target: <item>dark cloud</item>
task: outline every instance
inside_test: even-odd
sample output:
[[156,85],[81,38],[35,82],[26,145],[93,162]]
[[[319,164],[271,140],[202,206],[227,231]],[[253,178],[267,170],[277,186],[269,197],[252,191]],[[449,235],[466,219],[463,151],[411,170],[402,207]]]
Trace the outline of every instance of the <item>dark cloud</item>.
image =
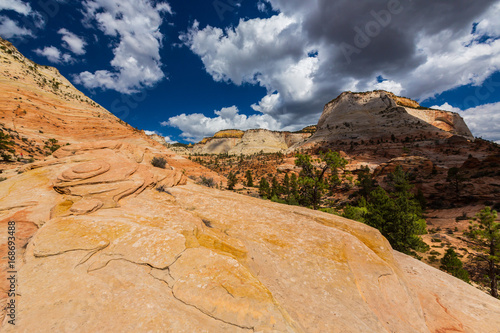
[[[415,99],[425,99],[447,90],[468,84],[480,84],[490,75],[500,69],[500,39],[493,39],[487,44],[479,44],[480,36],[500,37],[500,26],[497,22],[500,15],[500,1],[440,0],[434,1],[412,0],[365,0],[355,1],[309,0],[266,0],[279,14],[267,19],[243,20],[238,26],[224,30],[208,27],[195,26],[187,33],[182,36],[186,45],[201,58],[207,71],[215,80],[231,82],[239,85],[247,82],[261,85],[268,90],[267,96],[253,106],[255,110],[270,115],[285,127],[314,123],[324,104],[345,90],[361,91],[375,89],[388,89]],[[381,83],[375,79],[380,75],[387,80]],[[473,32],[473,24],[479,27]]]

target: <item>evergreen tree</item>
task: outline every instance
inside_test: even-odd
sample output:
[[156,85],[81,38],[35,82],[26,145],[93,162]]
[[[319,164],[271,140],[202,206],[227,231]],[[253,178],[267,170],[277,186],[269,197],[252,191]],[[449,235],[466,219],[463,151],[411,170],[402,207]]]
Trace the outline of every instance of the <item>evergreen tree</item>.
[[259,183],[259,195],[264,198],[271,198],[271,189],[269,184],[265,177],[262,177]]
[[288,197],[290,190],[290,179],[287,172],[284,178],[282,188],[282,194]]
[[460,193],[463,186],[463,183],[466,179],[463,175],[459,168],[455,167],[451,167],[448,171],[446,180],[451,184],[455,192],[455,193],[457,200],[460,196]]
[[246,186],[248,187],[252,187],[254,186],[253,181],[252,172],[251,170],[247,170],[246,173],[246,178],[247,182]]
[[296,174],[293,173],[291,177],[290,178],[290,185],[288,195],[286,199],[287,203],[290,205],[299,205],[298,198],[299,194],[298,193],[298,183]]
[[476,255],[478,266],[482,266],[482,263],[486,263],[487,267],[486,269],[490,284],[490,292],[492,296],[498,298],[498,287],[500,275],[500,223],[496,220],[497,216],[497,212],[489,207],[486,207],[478,213],[473,221],[470,221],[470,224],[468,232],[464,233],[474,245],[475,249],[480,253]]
[[274,196],[278,197],[280,196],[282,191],[281,192],[281,187],[276,177],[273,177],[272,182],[271,193],[271,197],[275,197]]
[[463,267],[463,263],[458,257],[457,253],[451,248],[449,248],[441,260],[441,264],[440,268],[445,271],[458,278],[466,282],[470,282],[469,274]]
[[236,175],[231,172],[230,172],[227,179],[228,179],[227,184],[227,189],[230,190],[234,190],[234,186],[237,184],[237,180]]
[[330,184],[332,195],[335,188],[339,186],[342,182],[339,176],[339,169],[343,170],[348,163],[345,159],[341,157],[340,153],[330,151],[326,153],[320,153],[321,160],[326,163],[327,166],[330,171],[329,184]]
[[368,166],[366,166],[361,168],[361,169],[358,173],[358,177],[357,182],[359,187],[358,194],[366,199],[371,192],[375,189],[377,185],[375,180],[373,179],[369,169]]
[[318,209],[321,203],[322,198],[327,187],[327,183],[324,179],[327,171],[330,170],[332,179],[338,179],[338,169],[344,168],[347,163],[347,161],[341,157],[338,152],[329,151],[329,152],[320,154],[321,160],[315,161],[316,162],[324,162],[319,166],[314,166],[312,158],[309,155],[297,154],[295,162],[296,166],[301,168],[298,179],[299,191],[298,201],[303,206],[312,206],[313,209]]
[[366,200],[363,197],[359,200],[357,209],[348,207],[344,212],[344,216],[362,221],[367,224],[379,230],[388,240],[394,249],[404,253],[410,254],[415,250],[423,250],[427,247],[419,235],[426,233],[426,227],[425,220],[422,219],[422,210],[411,191],[412,187],[407,178],[407,174],[398,166],[394,173],[389,176],[390,184],[394,191],[389,194],[380,186],[370,192]]

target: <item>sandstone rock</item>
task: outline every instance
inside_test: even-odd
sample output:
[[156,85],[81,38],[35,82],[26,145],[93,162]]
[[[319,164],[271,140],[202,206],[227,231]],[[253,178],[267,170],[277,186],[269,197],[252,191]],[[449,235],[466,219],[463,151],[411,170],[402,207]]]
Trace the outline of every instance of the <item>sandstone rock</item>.
[[[39,179],[37,187],[43,196],[50,198],[41,205],[37,201],[25,206],[6,206],[2,214],[4,221],[14,220],[35,225],[34,221],[45,217],[40,229],[29,242],[18,275],[17,320],[15,328],[3,321],[2,331],[108,331],[239,332],[253,331],[272,332],[439,332],[449,328],[472,332],[493,332],[500,319],[500,302],[439,271],[433,272],[428,281],[423,272],[415,279],[412,272],[399,264],[401,259],[379,232],[363,224],[304,208],[288,206],[194,185],[182,185],[176,170],[153,168],[148,162],[147,149],[113,141],[69,146],[37,168],[32,168],[6,182],[0,198],[3,202],[7,196],[22,199],[29,179]],[[172,187],[166,193],[155,191],[153,187],[166,179]],[[446,285],[434,286],[435,281],[446,281]],[[417,263],[419,270],[427,270],[425,265]],[[467,296],[467,305],[458,300]],[[439,303],[447,309],[438,311]]]
[[473,139],[472,135],[462,118],[457,114],[452,112],[422,108],[415,102],[408,99],[398,97],[389,92],[381,91],[374,91],[365,93],[356,93],[346,92],[327,104],[318,123],[318,130],[302,147],[306,147],[323,142],[332,142],[338,140],[352,140],[357,141],[366,140],[391,139],[391,134],[400,139],[411,137],[449,138],[453,136],[461,136],[467,139]]
[[227,131],[222,131],[215,134],[213,138],[207,138],[195,146],[192,151],[193,154],[219,154],[240,155],[248,155],[257,154],[261,152],[266,153],[275,153],[286,150],[290,147],[303,142],[313,134],[310,132],[296,133],[271,131],[263,129],[254,129],[243,132],[227,133]]

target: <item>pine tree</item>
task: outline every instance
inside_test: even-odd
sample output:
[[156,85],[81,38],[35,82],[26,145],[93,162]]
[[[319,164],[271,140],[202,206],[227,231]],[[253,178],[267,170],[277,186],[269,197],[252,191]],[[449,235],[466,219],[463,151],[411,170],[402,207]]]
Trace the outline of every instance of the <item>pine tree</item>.
[[271,191],[270,186],[268,182],[265,177],[262,177],[259,183],[259,195],[264,198],[266,198],[266,199],[271,197]]
[[284,177],[283,182],[281,189],[282,189],[282,194],[288,197],[290,190],[290,180],[287,172]]
[[273,177],[272,182],[271,193],[271,197],[275,197],[274,196],[278,197],[280,196],[282,192],[281,187],[276,177]]
[[246,178],[247,182],[246,186],[248,187],[252,187],[254,186],[253,181],[252,172],[251,170],[247,170],[246,173]]
[[329,152],[320,154],[321,159],[314,162],[324,162],[319,166],[314,166],[310,155],[296,154],[295,165],[301,168],[298,179],[299,191],[298,201],[303,206],[312,206],[313,209],[318,209],[321,203],[322,198],[327,187],[327,181],[325,181],[325,176],[327,171],[330,170],[331,176],[334,180],[338,178],[338,170],[345,167],[347,161],[341,157],[338,152],[329,151]]
[[441,260],[441,264],[440,268],[445,271],[458,278],[466,282],[470,282],[469,274],[463,267],[463,263],[458,257],[457,253],[451,248],[449,248]]
[[377,185],[375,180],[373,179],[371,174],[370,173],[370,169],[366,166],[365,166],[358,172],[358,176],[357,183],[359,187],[358,194],[359,195],[365,198],[367,198],[369,194],[370,193],[375,189]]
[[448,171],[446,180],[451,184],[455,192],[455,193],[457,200],[460,196],[460,193],[463,186],[463,183],[466,179],[463,175],[459,168],[455,167],[451,167]]
[[394,191],[389,193],[379,186],[375,190],[371,191],[366,200],[362,197],[359,201],[357,206],[363,210],[349,208],[343,212],[349,218],[353,218],[362,221],[371,226],[378,229],[388,240],[394,249],[407,254],[411,254],[415,250],[423,250],[427,247],[419,235],[426,233],[426,226],[425,221],[422,217],[422,210],[411,191],[412,187],[407,178],[407,174],[398,166],[394,173],[389,176],[390,184]]
[[236,175],[231,172],[230,172],[227,179],[228,179],[227,185],[227,189],[230,190],[234,190],[234,186],[237,184],[237,180]]
[[287,199],[286,197],[286,202],[290,205],[299,205],[298,198],[299,194],[298,193],[298,183],[296,174],[293,173],[291,177],[290,178],[290,184]]
[[479,253],[476,255],[478,266],[481,266],[483,262],[487,264],[486,270],[490,282],[491,296],[498,298],[498,287],[500,271],[500,223],[496,221],[497,216],[497,212],[489,207],[486,207],[478,213],[473,221],[470,221],[469,230],[464,234],[473,244],[475,248]]

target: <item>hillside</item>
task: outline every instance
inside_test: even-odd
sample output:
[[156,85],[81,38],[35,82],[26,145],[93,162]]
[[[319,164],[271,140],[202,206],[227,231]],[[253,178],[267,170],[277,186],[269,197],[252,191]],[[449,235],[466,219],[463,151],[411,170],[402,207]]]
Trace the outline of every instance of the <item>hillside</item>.
[[13,158],[11,162],[0,161],[0,170],[14,169],[29,161],[42,159],[51,154],[51,145],[50,140],[57,140],[57,146],[99,140],[117,140],[137,145],[154,147],[163,153],[173,167],[183,170],[189,170],[189,174],[197,176],[203,174],[212,175],[211,171],[176,155],[138,130],[121,120],[76,89],[67,79],[62,76],[56,68],[39,65],[26,58],[9,42],[0,38],[0,130],[10,135],[15,143]]
[[[216,182],[225,178],[193,162],[178,156],[164,146],[132,128],[86,98],[74,99],[64,94],[78,94],[55,70],[47,68],[39,75],[26,73],[31,64],[4,41],[0,103],[4,131],[28,140],[29,144],[23,145],[16,139],[16,154],[34,149],[53,137],[64,145],[48,156],[33,154],[34,161],[5,162],[7,179],[0,183],[0,228],[6,232],[0,233],[0,315],[2,332],[201,332],[463,332],[496,333],[500,323],[500,301],[451,276],[395,251],[378,231],[366,225],[334,215],[299,207],[294,207],[197,185],[189,179],[202,175],[216,178]],[[8,270],[8,226],[15,226],[15,273]],[[59,80],[58,88],[37,84],[36,77]],[[6,306],[15,302],[15,326],[10,324]],[[167,159],[165,168],[152,166],[154,157]],[[7,277],[14,273],[17,281],[11,285]],[[13,287],[15,296],[7,296]]]

